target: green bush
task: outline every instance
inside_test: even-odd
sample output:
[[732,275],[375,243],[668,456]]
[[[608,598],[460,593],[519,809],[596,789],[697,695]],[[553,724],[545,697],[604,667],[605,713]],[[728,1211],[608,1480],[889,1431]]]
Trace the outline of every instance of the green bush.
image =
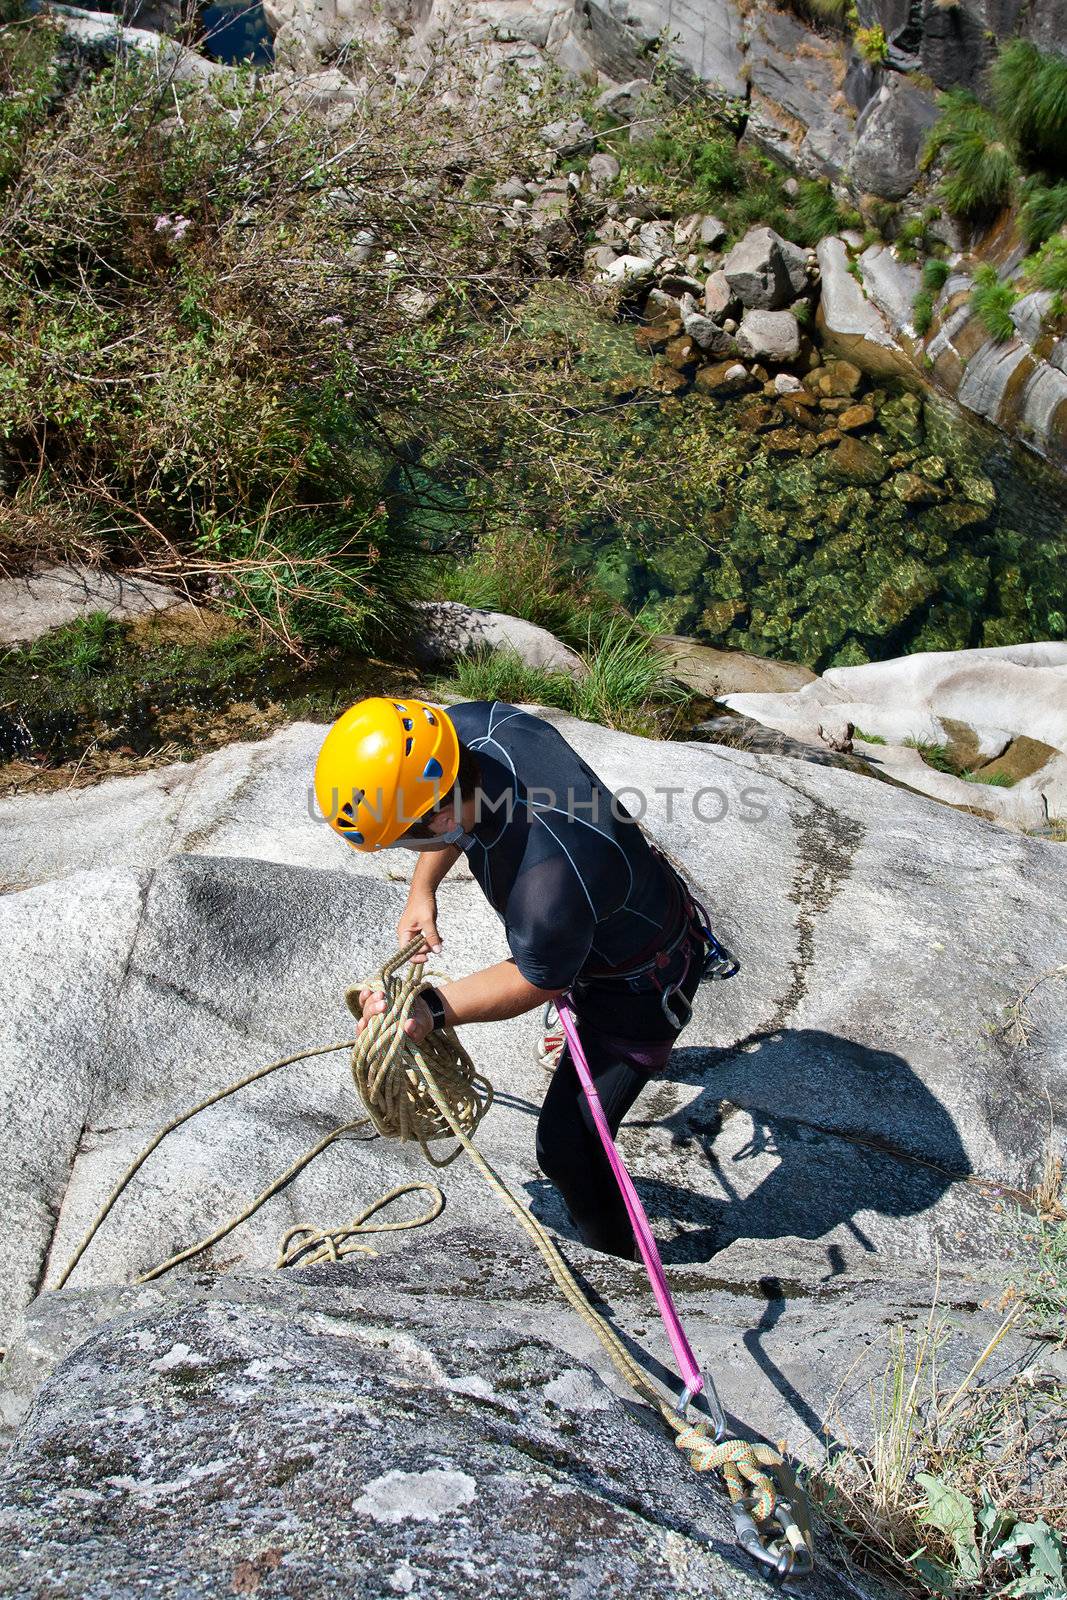
[[933,320],[934,306],[933,297],[930,291],[924,288],[915,295],[912,306],[912,316],[914,325],[918,334],[922,337],[928,332]]
[[936,295],[943,287],[951,273],[951,268],[947,262],[937,257],[931,257],[924,264],[922,272],[922,282],[924,290]]
[[801,181],[793,209],[795,219],[790,234],[796,243],[811,247],[828,235],[838,233],[845,228],[855,228],[861,225],[862,219],[856,209],[841,207],[828,183],[814,180]]
[[1067,293],[1067,238],[1062,234],[1057,234],[1045,242],[1037,253],[1023,263],[1023,274],[1034,287],[1051,292],[1055,297],[1053,309],[1056,315],[1062,315]]
[[954,214],[973,221],[992,216],[1011,199],[1018,177],[1016,162],[996,118],[969,93],[956,88],[940,96],[941,115],[928,136],[922,163],[927,168],[940,156],[945,168],[941,191],[945,203]]
[[1031,177],[1023,187],[1023,200],[1020,210],[1020,227],[1028,248],[1035,249],[1063,228],[1067,222],[1067,181],[1049,185],[1037,177]]
[[884,63],[888,57],[888,43],[883,29],[879,24],[871,27],[857,29],[853,37],[853,43],[858,53],[865,62],[872,65]]
[[976,270],[970,300],[971,308],[994,340],[1002,342],[1014,337],[1016,329],[1009,313],[1017,298],[1017,292],[1011,283],[1000,281],[994,268],[988,264],[984,264]]
[[1046,53],[1028,40],[1012,39],[1001,48],[991,69],[990,76],[996,110],[1002,124],[1014,138],[1024,159],[1031,165],[1046,166],[1053,171],[1062,171],[1067,161],[1067,57],[1055,51]]

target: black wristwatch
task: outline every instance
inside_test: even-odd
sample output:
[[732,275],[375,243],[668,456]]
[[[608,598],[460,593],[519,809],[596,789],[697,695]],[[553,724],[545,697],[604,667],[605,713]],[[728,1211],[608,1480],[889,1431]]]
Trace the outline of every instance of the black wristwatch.
[[427,1006],[431,1014],[434,1030],[442,1029],[447,1026],[445,1009],[443,1001],[439,993],[435,987],[427,985],[420,992],[420,996]]

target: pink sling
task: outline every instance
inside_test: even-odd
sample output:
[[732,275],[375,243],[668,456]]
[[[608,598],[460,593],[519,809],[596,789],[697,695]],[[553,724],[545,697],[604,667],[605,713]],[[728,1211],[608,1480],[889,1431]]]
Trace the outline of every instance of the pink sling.
[[561,998],[556,1007],[577,1073],[605,1152],[619,1187],[683,1383],[678,1409],[683,1414],[693,1398],[703,1390],[715,1422],[717,1439],[726,1433],[726,1421],[713,1383],[702,1374],[675,1308],[655,1241],[646,1214],[629,1173],[617,1149],[579,1037],[575,1016],[569,1004]]

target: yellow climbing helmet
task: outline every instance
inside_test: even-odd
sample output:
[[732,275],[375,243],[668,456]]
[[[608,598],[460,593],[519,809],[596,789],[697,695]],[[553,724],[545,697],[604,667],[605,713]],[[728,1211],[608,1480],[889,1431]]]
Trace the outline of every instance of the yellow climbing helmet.
[[459,770],[459,741],[451,720],[441,708],[421,701],[373,697],[362,700],[345,711],[329,729],[317,759],[314,777],[316,798],[321,814],[355,849],[373,851],[393,844],[416,822],[449,794]]

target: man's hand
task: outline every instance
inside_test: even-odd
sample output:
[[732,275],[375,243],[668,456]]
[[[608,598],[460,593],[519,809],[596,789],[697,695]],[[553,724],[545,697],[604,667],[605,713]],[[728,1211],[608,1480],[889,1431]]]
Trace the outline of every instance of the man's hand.
[[424,963],[431,952],[438,953],[441,949],[442,942],[436,926],[437,907],[436,896],[431,892],[424,891],[410,894],[399,922],[397,930],[398,945],[402,948],[421,932],[430,949],[424,949],[411,958],[415,963]]
[[[433,1030],[433,1018],[424,1000],[420,996],[415,999],[409,1016],[404,1025],[404,1032],[414,1043],[421,1043]],[[363,1014],[356,1027],[357,1035],[363,1032],[371,1018],[384,1012],[387,1006],[383,992],[368,988],[361,990],[359,998]]]

